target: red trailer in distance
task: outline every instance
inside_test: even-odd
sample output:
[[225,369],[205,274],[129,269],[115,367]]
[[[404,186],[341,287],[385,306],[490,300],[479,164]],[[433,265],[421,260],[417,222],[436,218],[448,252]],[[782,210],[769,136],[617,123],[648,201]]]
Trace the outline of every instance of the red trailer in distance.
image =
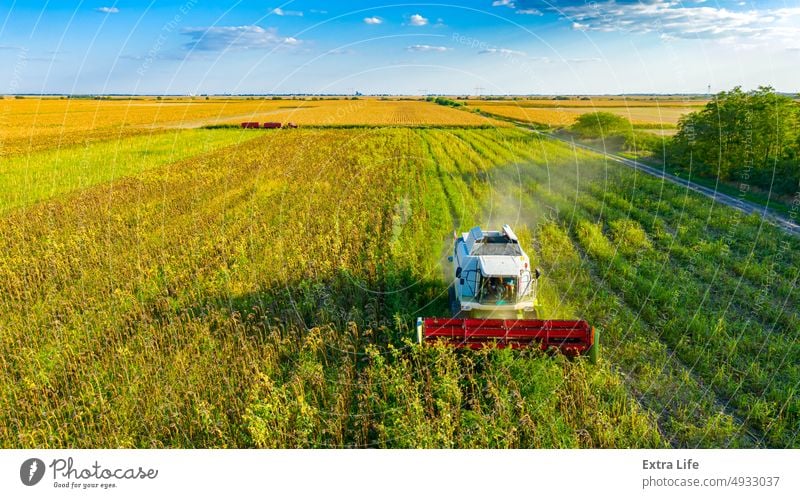
[[263,125],[258,122],[242,122],[241,125],[242,128],[253,129],[268,129],[291,128],[297,128],[297,125],[293,123],[288,123],[285,125],[279,122],[264,122]]

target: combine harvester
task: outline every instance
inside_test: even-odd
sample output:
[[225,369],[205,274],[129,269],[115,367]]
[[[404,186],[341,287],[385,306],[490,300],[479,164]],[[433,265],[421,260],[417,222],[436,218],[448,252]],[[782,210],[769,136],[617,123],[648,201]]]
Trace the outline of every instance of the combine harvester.
[[545,351],[557,349],[567,356],[587,355],[592,363],[596,363],[599,352],[599,337],[595,329],[583,320],[552,320],[538,318],[537,289],[540,269],[531,269],[529,259],[519,243],[518,238],[508,225],[504,225],[501,231],[482,231],[478,226],[459,237],[454,233],[454,254],[447,259],[453,263],[454,281],[450,289],[451,318],[417,318],[417,334],[419,343],[443,342],[458,347],[477,349],[486,346],[519,348],[537,347]]

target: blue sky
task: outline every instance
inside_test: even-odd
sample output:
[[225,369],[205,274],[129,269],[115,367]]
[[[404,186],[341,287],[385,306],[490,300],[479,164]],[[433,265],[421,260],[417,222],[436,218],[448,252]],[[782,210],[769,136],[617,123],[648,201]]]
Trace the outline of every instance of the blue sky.
[[2,0],[0,7],[0,93],[141,93],[156,94],[243,93],[363,93],[534,94],[703,93],[710,84],[713,92],[739,85],[749,89],[765,83],[787,92],[800,92],[800,1],[703,1],[643,0],[593,1],[489,0],[435,3],[397,3],[356,0],[347,2],[239,0],[77,1],[36,1]]

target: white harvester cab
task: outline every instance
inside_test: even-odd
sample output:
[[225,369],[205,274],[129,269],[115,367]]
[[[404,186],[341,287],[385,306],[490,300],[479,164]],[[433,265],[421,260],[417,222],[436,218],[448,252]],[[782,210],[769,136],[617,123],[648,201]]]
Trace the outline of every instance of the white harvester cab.
[[539,270],[531,268],[529,258],[520,245],[517,236],[508,225],[503,225],[502,231],[484,231],[478,226],[459,236],[455,235],[454,254],[449,259],[453,262],[454,282],[450,296],[452,312],[455,316],[475,318],[535,318],[537,313],[537,282],[540,274]]
[[545,351],[557,350],[569,357],[587,355],[590,362],[596,363],[599,356],[599,332],[583,319],[553,319],[540,317],[537,300],[537,289],[540,270],[531,268],[529,258],[520,245],[517,237],[508,225],[504,225],[501,231],[482,231],[478,226],[460,236],[454,234],[454,253],[448,259],[453,263],[454,281],[450,288],[451,317],[418,317],[416,324],[417,341],[421,344],[439,344],[468,349],[491,347],[520,349],[533,347]]

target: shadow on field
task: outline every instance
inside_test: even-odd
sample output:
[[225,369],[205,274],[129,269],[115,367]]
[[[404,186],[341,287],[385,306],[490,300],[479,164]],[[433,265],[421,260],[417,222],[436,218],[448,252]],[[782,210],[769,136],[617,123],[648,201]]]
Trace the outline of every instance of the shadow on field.
[[442,316],[448,312],[447,284],[440,279],[422,278],[409,268],[389,268],[382,272],[383,278],[368,280],[350,271],[340,268],[327,275],[299,278],[286,282],[267,283],[257,292],[234,296],[222,295],[212,297],[191,311],[196,317],[215,312],[238,317],[249,332],[261,335],[277,327],[284,331],[305,331],[317,327],[329,327],[343,331],[353,326],[371,336],[370,342],[383,347],[392,344],[400,347],[403,337],[412,338],[413,324],[418,315]]

